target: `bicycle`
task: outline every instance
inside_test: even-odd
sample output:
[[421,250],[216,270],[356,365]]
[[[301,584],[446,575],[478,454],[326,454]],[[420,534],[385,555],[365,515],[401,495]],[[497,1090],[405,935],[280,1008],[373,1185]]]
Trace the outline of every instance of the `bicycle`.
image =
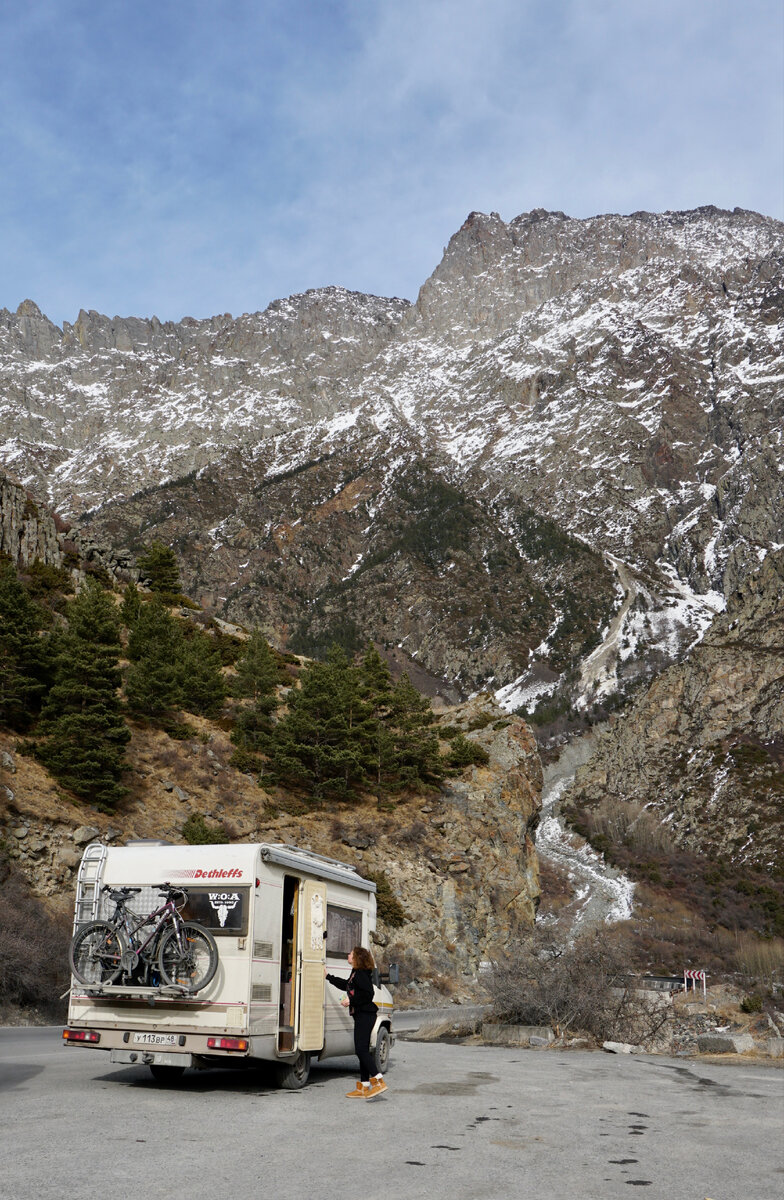
[[[166,902],[151,913],[141,917],[127,907],[128,898],[143,889],[127,887],[113,889],[107,884],[102,890],[116,906],[111,918],[89,922],[78,929],[71,943],[70,962],[73,974],[78,981],[89,986],[111,985],[121,977],[125,981],[154,987],[163,984],[180,988],[192,994],[204,988],[214,976],[218,963],[218,949],[212,934],[198,923],[183,920],[180,911],[187,902],[188,894],[184,889],[165,883],[157,887]],[[151,925],[152,931],[142,940],[141,931]]]

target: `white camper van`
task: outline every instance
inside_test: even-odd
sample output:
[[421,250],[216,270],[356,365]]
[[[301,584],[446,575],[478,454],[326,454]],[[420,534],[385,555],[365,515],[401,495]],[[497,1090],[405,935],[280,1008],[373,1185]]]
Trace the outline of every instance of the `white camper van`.
[[[311,1059],[353,1054],[353,1020],[339,1003],[343,994],[325,982],[324,969],[346,978],[350,970],[345,957],[355,944],[369,945],[376,918],[376,886],[346,864],[285,844],[174,846],[162,843],[139,843],[117,848],[94,842],[86,848],[78,874],[74,932],[90,921],[110,919],[115,909],[108,892],[135,888],[128,906],[142,916],[161,905],[159,888],[164,882],[188,891],[184,917],[208,929],[218,948],[218,966],[208,984],[196,992],[156,979],[137,984],[125,973],[113,983],[82,983],[73,977],[64,1040],[68,1045],[87,1045],[109,1051],[113,1063],[148,1065],[158,1081],[175,1081],[187,1067],[224,1066],[230,1061],[273,1063],[279,1086],[298,1089],[308,1081]],[[378,1015],[371,1042],[378,1072],[386,1070],[393,1038],[391,994],[379,981],[375,993]]]

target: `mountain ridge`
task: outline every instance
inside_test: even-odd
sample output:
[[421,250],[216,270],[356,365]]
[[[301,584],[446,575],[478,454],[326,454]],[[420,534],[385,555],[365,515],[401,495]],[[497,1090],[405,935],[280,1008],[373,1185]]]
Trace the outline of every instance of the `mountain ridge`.
[[[564,556],[573,562],[580,546],[607,559],[585,592],[594,615],[568,660],[536,649],[569,639],[558,595],[534,641],[537,597],[503,587],[502,601],[517,613],[516,647],[499,673],[487,642],[468,665],[459,650],[467,635],[459,620],[441,647],[428,651],[428,618],[439,611],[435,579],[424,588],[423,617],[411,648],[436,674],[462,676],[462,686],[505,685],[543,671],[561,676],[592,648],[622,598],[610,578],[612,559],[624,563],[649,620],[632,611],[623,634],[640,660],[683,654],[767,550],[783,541],[782,354],[784,225],[759,214],[706,207],[688,212],[575,219],[535,209],[506,223],[496,214],[470,214],[412,304],[329,287],[274,302],[262,313],[164,323],[83,313],[60,333],[31,303],[0,315],[5,440],[0,459],[25,484],[83,525],[88,536],[138,548],[155,535],[178,546],[186,581],[231,621],[261,615],[251,602],[252,571],[278,556],[282,581],[312,573],[320,582],[312,595],[302,581],[286,603],[307,613],[327,588],[339,622],[352,617],[335,599],[354,563],[372,556],[374,496],[388,506],[392,464],[422,462],[493,524],[509,555],[526,561],[533,522],[549,521],[565,533]],[[332,572],[304,533],[311,499],[322,531],[330,493],[367,533],[337,553]],[[405,620],[386,638],[379,606],[364,621],[359,635],[399,644],[408,636]],[[296,508],[267,510],[263,502],[285,478],[297,479]],[[600,682],[600,692],[623,687],[629,656]],[[281,612],[272,635],[285,642],[293,622]],[[461,571],[446,544],[440,548],[443,570]],[[469,563],[484,561],[476,538]],[[351,471],[366,484],[346,488]]]

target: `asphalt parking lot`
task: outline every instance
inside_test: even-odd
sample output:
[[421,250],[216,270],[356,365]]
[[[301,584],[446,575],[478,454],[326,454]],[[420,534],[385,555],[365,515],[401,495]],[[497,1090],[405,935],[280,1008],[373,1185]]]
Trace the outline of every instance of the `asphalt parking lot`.
[[115,1200],[150,1200],[184,1194],[191,1200],[254,1200],[267,1196],[310,1196],[320,1200],[355,1193],[378,1200],[502,1200],[519,1197],[534,1200],[610,1200],[642,1193],[664,1200],[781,1200],[784,1188],[784,1071],[751,1060],[732,1066],[694,1060],[570,1051],[559,1052],[397,1041],[387,1093],[368,1103],[344,1098],[355,1078],[352,1059],[315,1065],[308,1086],[300,1092],[279,1092],[255,1071],[188,1072],[178,1088],[160,1088],[144,1067],[117,1067],[100,1050],[61,1046],[59,1029],[0,1029],[0,1139],[3,1165],[0,1188],[6,1200],[81,1200],[104,1191]]

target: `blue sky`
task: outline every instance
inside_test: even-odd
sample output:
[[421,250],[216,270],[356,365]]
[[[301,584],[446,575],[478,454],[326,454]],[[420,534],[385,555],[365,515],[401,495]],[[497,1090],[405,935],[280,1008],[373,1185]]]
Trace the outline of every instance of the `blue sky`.
[[25,5],[3,5],[0,17],[0,229],[0,308],[30,297],[59,325],[81,309],[171,319],[257,311],[277,297],[328,284],[412,299],[470,210],[497,211],[506,219],[539,206],[572,215],[737,205],[784,219],[784,6],[777,0],[322,0],[27,0]]

